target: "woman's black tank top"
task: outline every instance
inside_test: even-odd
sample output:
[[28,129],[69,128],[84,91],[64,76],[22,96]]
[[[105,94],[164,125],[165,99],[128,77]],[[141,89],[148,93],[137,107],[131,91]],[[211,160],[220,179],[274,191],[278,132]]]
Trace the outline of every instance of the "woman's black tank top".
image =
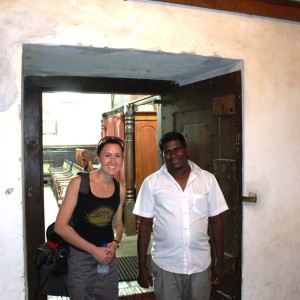
[[[119,182],[114,179],[114,192],[112,196],[107,198],[100,198],[93,195],[90,188],[88,194],[86,195],[79,193],[78,198],[78,204],[80,201],[84,201],[83,208],[81,212],[78,220],[74,227],[75,231],[82,237],[91,243],[97,246],[102,246],[103,243],[108,243],[113,240],[114,236],[112,225],[112,220],[118,208],[120,201],[120,191]],[[86,199],[81,199],[83,197]]]

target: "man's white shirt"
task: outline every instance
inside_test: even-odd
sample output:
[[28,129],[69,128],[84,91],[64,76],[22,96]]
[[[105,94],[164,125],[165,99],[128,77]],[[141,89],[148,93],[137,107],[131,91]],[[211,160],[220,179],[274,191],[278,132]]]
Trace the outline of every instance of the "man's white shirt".
[[184,274],[189,274],[201,272],[208,268],[211,263],[211,259],[208,230],[208,217],[213,217],[227,210],[228,208],[222,192],[214,175],[202,169],[193,162],[188,161],[191,171],[184,191],[169,173],[165,164],[156,172],[148,176],[143,182],[137,198],[133,213],[142,217],[153,218],[153,243],[151,252],[153,261],[161,268],[170,272]]

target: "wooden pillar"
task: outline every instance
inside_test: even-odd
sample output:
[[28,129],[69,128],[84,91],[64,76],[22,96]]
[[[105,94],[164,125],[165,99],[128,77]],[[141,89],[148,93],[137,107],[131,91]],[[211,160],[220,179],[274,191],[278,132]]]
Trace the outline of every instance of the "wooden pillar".
[[125,175],[126,191],[126,195],[124,207],[124,229],[126,235],[136,235],[136,216],[132,212],[134,207],[135,201],[135,174],[134,151],[134,110],[132,105],[128,105],[125,109],[125,147],[126,151],[125,156]]

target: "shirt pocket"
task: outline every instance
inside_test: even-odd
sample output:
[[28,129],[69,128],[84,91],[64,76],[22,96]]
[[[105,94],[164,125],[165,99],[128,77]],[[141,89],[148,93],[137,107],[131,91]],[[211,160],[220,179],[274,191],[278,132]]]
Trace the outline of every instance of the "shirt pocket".
[[193,209],[193,210],[201,216],[201,218],[204,218],[208,216],[208,195],[206,194],[194,194]]

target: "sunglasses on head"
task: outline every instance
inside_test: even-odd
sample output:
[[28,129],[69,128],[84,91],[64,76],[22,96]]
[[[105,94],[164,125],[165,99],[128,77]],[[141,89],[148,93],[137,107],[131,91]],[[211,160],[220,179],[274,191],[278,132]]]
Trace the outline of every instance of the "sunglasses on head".
[[122,139],[118,137],[114,136],[107,136],[101,139],[100,140],[98,144],[98,146],[103,145],[109,143],[119,144],[123,149],[124,147],[124,143]]

